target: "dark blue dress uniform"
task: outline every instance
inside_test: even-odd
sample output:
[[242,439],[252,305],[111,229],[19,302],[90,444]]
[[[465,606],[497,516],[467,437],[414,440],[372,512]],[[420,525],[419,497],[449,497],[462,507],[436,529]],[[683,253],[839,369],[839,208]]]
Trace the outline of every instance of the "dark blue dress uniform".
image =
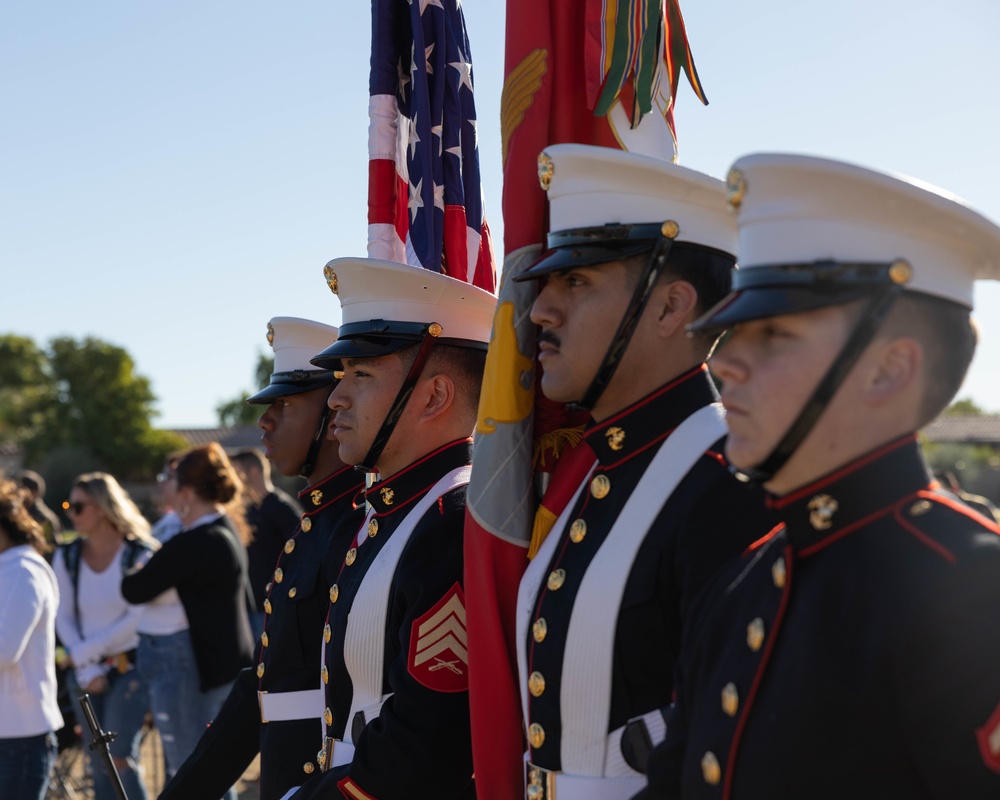
[[[689,605],[701,587],[723,562],[734,558],[773,528],[777,520],[766,507],[762,490],[739,482],[728,472],[721,439],[700,455],[693,454],[693,464],[658,512],[643,538],[629,570],[614,630],[593,630],[593,636],[614,639],[608,734],[624,727],[629,720],[666,707],[672,699],[672,674]],[[542,577],[527,630],[526,673],[521,675],[528,711],[528,734],[531,764],[549,771],[566,770],[562,754],[575,748],[579,731],[563,730],[561,703],[587,704],[591,697],[566,697],[569,672],[589,665],[564,664],[569,622],[578,609],[581,585],[588,570],[603,570],[596,555],[664,440],[688,417],[716,400],[716,393],[704,366],[697,367],[609,419],[592,426],[584,435],[598,462],[588,486],[580,494],[563,530],[549,535],[561,537]],[[622,756],[633,770],[644,768],[646,755],[634,740],[625,744]],[[607,743],[609,748],[622,747],[620,740]],[[604,585],[611,595],[621,587]]]
[[650,785],[641,798],[910,798],[1000,798],[1000,537],[996,526],[932,485],[914,437],[905,437],[784,498],[771,500],[785,524],[738,563],[720,573],[699,600],[696,621],[685,636],[676,703],[668,716],[667,741],[650,759]]
[[276,800],[315,769],[316,742],[321,735],[318,717],[262,723],[258,692],[279,693],[317,689],[316,669],[321,657],[320,638],[327,606],[328,571],[338,566],[364,515],[362,497],[364,477],[348,466],[299,493],[299,500],[304,510],[299,525],[291,532],[279,556],[265,599],[265,627],[255,654],[256,666],[243,670],[212,725],[201,738],[196,749],[161,793],[164,800],[218,799],[240,777],[259,751],[261,756],[260,800]]
[[[311,777],[294,796],[298,800],[320,797],[381,798],[474,798],[465,647],[463,576],[463,536],[466,490],[464,485],[440,496],[418,520],[391,576],[385,625],[382,692],[388,696],[377,713],[350,715],[354,689],[345,659],[345,640],[350,616],[353,625],[360,611],[352,605],[376,557],[390,542],[409,512],[444,475],[471,463],[471,440],[461,440],[445,446],[365,491],[374,512],[344,559],[330,591],[322,679],[325,686],[327,735],[337,740],[333,753],[348,732],[356,747],[352,762]],[[423,642],[432,643],[436,657],[422,657]],[[317,731],[313,752],[321,742]]]

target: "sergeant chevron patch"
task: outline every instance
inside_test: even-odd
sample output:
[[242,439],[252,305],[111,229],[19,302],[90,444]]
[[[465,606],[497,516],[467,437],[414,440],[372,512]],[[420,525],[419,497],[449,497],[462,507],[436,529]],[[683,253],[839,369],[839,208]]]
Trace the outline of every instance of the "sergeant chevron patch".
[[433,607],[413,623],[411,631],[408,662],[408,669],[413,678],[431,690],[441,692],[459,692],[468,690],[467,668],[468,664],[466,622],[464,594],[457,581]]

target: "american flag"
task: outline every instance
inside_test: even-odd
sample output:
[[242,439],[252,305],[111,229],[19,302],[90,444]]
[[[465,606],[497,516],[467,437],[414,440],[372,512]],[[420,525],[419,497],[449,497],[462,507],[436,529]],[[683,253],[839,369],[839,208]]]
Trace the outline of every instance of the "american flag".
[[373,0],[369,119],[369,253],[371,257],[411,264],[464,280],[494,293],[496,271],[489,231],[484,218],[471,53],[460,0]]

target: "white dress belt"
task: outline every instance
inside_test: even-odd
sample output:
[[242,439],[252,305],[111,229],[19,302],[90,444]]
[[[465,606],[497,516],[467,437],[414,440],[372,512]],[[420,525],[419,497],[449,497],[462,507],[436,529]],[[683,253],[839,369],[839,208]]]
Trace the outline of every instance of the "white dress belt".
[[318,689],[272,693],[265,691],[258,691],[258,697],[262,723],[281,721],[315,719],[318,711],[322,710],[325,698],[322,689]]

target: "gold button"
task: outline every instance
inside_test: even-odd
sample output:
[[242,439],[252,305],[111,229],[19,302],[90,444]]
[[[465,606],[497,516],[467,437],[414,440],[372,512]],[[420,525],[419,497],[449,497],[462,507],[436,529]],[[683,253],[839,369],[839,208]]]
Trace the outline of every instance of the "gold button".
[[602,499],[607,496],[610,491],[611,485],[609,478],[605,475],[601,474],[594,477],[591,482],[591,494],[596,499]]
[[533,671],[529,677],[528,685],[529,691],[533,697],[540,697],[545,691],[545,680],[543,675],[537,671]]
[[534,640],[539,643],[543,641],[547,634],[547,623],[544,618],[540,618],[535,621],[532,627],[532,632]]
[[541,747],[545,740],[545,732],[541,725],[537,723],[532,723],[529,727],[528,731],[531,747],[536,749]]
[[280,584],[283,579],[283,571],[280,567],[275,570],[274,575],[274,581]]
[[379,526],[377,518],[372,518],[368,523],[367,530],[368,536],[373,537],[377,534]]
[[272,607],[269,599],[265,599],[263,606],[266,613],[269,614],[272,612]]
[[932,504],[926,500],[920,500],[910,507],[909,512],[912,517],[919,517],[931,510]]
[[301,523],[301,528],[303,532],[309,532],[312,526],[312,522],[311,517],[303,516]]
[[325,624],[323,634],[325,643],[330,643],[332,636],[332,632],[330,624]]
[[578,543],[582,541],[586,535],[587,531],[587,523],[582,519],[577,519],[572,524],[570,528],[570,538],[573,543]]
[[257,667],[256,673],[258,678],[262,678],[264,674],[265,670],[265,666],[263,662],[260,662]]
[[273,581],[269,581],[266,585],[265,588],[265,592],[270,592],[271,589],[273,585]]
[[323,683],[328,685],[329,679],[328,667],[324,664],[321,670],[321,678]]
[[784,587],[786,582],[786,567],[784,558],[779,558],[772,566],[771,572],[774,585],[780,589]]
[[294,538],[292,538],[287,540],[284,546],[284,553],[289,554],[294,550],[295,546],[295,542]]
[[739,707],[739,698],[738,691],[734,683],[730,682],[725,685],[721,693],[722,707],[724,712],[731,717],[735,716]]
[[355,561],[357,556],[357,549],[353,547],[347,552],[345,560],[348,566],[352,565]]
[[560,568],[553,571],[549,574],[547,581],[547,588],[553,591],[558,590],[564,584],[566,575],[565,570]]
[[267,647],[269,642],[269,638],[265,630],[261,635],[261,642],[263,647]]
[[288,596],[289,598],[293,598],[297,595],[297,591],[296,587],[292,587],[289,589]]
[[763,643],[765,636],[765,629],[763,620],[758,616],[748,624],[747,631],[747,643],[751,650],[755,652],[759,651]]
[[532,784],[527,787],[526,792],[526,800],[543,800],[545,796],[545,790],[540,784]]
[[327,725],[328,726],[332,726],[333,722],[333,715],[331,710],[328,706],[324,712],[324,719]]
[[704,779],[709,785],[717,785],[721,779],[721,768],[717,758],[712,752],[706,752],[701,760],[701,766]]
[[329,593],[330,603],[336,603],[338,599],[339,595],[339,585],[335,584],[331,586]]
[[306,762],[303,766],[304,773],[308,774],[312,774],[315,768],[312,762]]

